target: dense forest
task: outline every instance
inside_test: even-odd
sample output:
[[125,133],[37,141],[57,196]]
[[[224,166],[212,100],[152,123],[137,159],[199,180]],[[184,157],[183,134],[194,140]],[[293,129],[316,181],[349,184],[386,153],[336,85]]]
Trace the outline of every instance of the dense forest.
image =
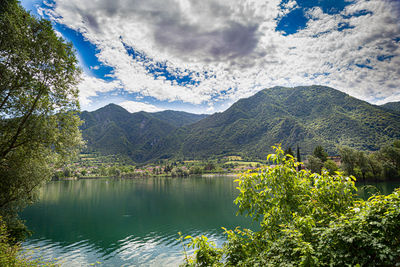
[[364,151],[376,151],[400,138],[400,113],[387,107],[373,105],[350,96],[332,88],[321,86],[303,86],[293,88],[277,87],[263,90],[249,98],[239,100],[224,112],[207,116],[171,111],[152,113],[141,112],[132,114],[117,105],[109,105],[96,111],[82,113],[81,117],[85,122],[82,127],[83,137],[87,142],[88,152],[98,151],[108,155],[118,153],[129,156],[133,161],[140,163],[154,161],[160,159],[207,159],[214,156],[220,157],[234,155],[262,160],[271,150],[271,146],[281,142],[283,147],[293,147],[300,146],[302,155],[311,155],[316,144],[322,145],[329,155],[338,155],[340,147],[345,146]]

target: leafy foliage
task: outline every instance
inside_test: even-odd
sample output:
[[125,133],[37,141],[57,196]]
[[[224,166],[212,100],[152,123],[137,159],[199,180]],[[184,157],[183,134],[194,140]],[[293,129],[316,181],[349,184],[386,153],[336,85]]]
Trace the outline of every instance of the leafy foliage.
[[317,148],[316,146],[313,152],[313,156],[320,159],[323,163],[324,162],[327,160],[328,154],[324,149],[322,146],[318,145]]
[[338,172],[339,168],[334,161],[329,159],[330,160],[325,161],[323,167],[328,171],[330,175],[334,175],[337,170]]
[[[193,259],[185,264],[191,266],[334,266],[394,266],[400,263],[400,212],[400,189],[387,196],[374,196],[365,201],[356,197],[355,177],[345,177],[340,171],[331,176],[325,169],[319,174],[304,170],[296,171],[298,164],[291,155],[285,155],[279,146],[275,147],[276,153],[267,157],[277,165],[253,172],[244,173],[237,181],[240,193],[235,201],[239,206],[239,212],[251,217],[260,223],[260,230],[255,232],[247,229],[226,230],[227,241],[222,248],[216,248],[204,241],[203,237],[195,239],[191,237],[190,246],[203,242],[197,248]],[[197,255],[217,255],[218,256],[198,258]]]
[[221,265],[219,261],[222,259],[222,249],[217,249],[214,242],[208,240],[207,236],[202,235],[194,238],[190,236],[187,236],[183,239],[190,239],[188,246],[190,248],[196,249],[197,252],[194,259],[190,258],[186,258],[187,260],[187,265],[193,265],[205,267],[208,266],[214,266]]
[[289,148],[285,149],[284,153],[286,154],[290,154],[290,155],[294,156],[294,153],[292,149],[291,148],[290,146]]
[[312,155],[309,155],[307,158],[307,162],[306,166],[311,172],[316,173],[321,173],[322,168],[324,165],[324,164],[321,160],[321,159]]
[[400,178],[400,140],[396,140],[392,145],[387,145],[383,147],[378,151],[373,153],[368,153],[352,149],[348,147],[344,147],[340,148],[340,153],[342,160],[342,164],[341,168],[349,175],[353,175],[364,181],[369,180],[394,180]]
[[36,189],[44,182],[50,179],[53,168],[73,156],[81,144],[81,136],[78,128],[80,121],[74,112],[79,109],[77,84],[80,72],[77,66],[77,61],[71,44],[65,42],[55,34],[50,22],[43,19],[37,19],[24,10],[16,0],[7,0],[0,3],[0,132],[0,213],[7,225],[8,230],[14,238],[19,239],[24,235],[25,231],[23,224],[18,220],[17,212],[27,204],[34,200]]

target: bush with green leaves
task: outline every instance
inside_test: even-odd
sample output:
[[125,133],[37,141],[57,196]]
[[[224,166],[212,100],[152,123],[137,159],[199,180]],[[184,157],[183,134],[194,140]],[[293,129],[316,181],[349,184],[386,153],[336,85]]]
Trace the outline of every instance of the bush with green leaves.
[[362,266],[400,266],[400,189],[387,196],[376,195],[365,201],[356,196],[355,177],[345,177],[340,171],[331,176],[324,168],[320,175],[306,170],[296,171],[298,164],[291,155],[285,155],[279,146],[274,148],[276,153],[268,156],[268,160],[274,161],[275,165],[244,174],[237,180],[240,193],[235,201],[239,206],[239,213],[249,216],[260,223],[260,231],[245,229],[225,230],[228,239],[221,249],[203,241],[204,237],[190,238],[189,246],[195,247],[194,257],[186,259],[185,266],[352,266],[358,264]]
[[323,167],[328,171],[330,175],[334,175],[336,171],[340,170],[339,169],[339,168],[335,162],[333,160],[329,159],[328,160],[324,162]]

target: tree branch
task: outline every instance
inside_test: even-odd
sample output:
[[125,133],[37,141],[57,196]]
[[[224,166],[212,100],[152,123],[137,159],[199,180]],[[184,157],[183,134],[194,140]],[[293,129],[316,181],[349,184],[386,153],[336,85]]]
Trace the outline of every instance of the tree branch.
[[[3,202],[0,205],[0,209],[1,209],[8,204],[19,199],[19,196],[14,196],[14,197],[7,199]],[[29,196],[38,185],[37,183],[36,185],[35,185],[29,189],[27,190],[25,195],[28,196]]]
[[7,101],[11,94],[12,90],[13,89],[10,89],[7,95],[4,99],[0,105],[0,110],[1,110]]
[[43,93],[45,89],[44,86],[42,86],[31,107],[27,114],[23,117],[22,121],[21,121],[15,134],[10,141],[10,146],[9,144],[8,148],[1,152],[0,157],[1,158],[3,158],[13,149],[16,142],[23,129],[24,126],[27,121],[32,114],[35,109],[37,104]]

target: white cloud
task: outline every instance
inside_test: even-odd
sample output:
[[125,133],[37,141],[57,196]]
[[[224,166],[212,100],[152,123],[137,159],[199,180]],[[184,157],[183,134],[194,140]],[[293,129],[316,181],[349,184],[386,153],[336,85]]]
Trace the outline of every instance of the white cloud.
[[87,74],[83,74],[82,80],[79,85],[79,99],[82,106],[88,106],[92,101],[90,98],[98,95],[98,93],[105,93],[120,89],[121,85],[118,81],[114,81],[108,82],[98,78],[88,76]]
[[124,108],[128,111],[132,113],[139,112],[139,111],[152,112],[156,112],[164,110],[164,109],[159,108],[151,104],[141,102],[133,101],[125,101],[118,104],[119,105]]
[[279,17],[281,17],[287,14],[293,10],[297,8],[299,8],[299,6],[298,6],[296,1],[294,0],[289,0],[287,3],[283,4],[283,8],[279,13]]
[[[123,0],[115,1],[101,0],[97,1],[57,0],[55,6],[45,11],[54,20],[80,32],[100,50],[97,56],[101,63],[114,68],[113,76],[117,81],[109,82],[85,76],[81,85],[81,98],[83,105],[88,104],[91,97],[100,92],[106,92],[121,88],[130,93],[137,93],[163,101],[181,101],[196,104],[225,100],[233,101],[268,87],[319,84],[331,86],[359,98],[372,102],[383,99],[392,99],[399,89],[397,83],[400,78],[400,56],[399,43],[393,39],[400,37],[399,6],[396,1],[362,0],[354,1],[340,14],[330,15],[317,8],[308,11],[309,21],[305,29],[287,36],[275,31],[277,18],[298,7],[296,1],[289,1],[283,9],[279,8],[280,0],[263,1],[253,0],[206,0],[202,1],[178,0]],[[182,85],[162,77],[156,78],[147,70],[155,61],[164,63],[171,74],[180,77],[188,75],[199,83]],[[128,54],[126,45],[147,56],[146,60],[137,60]],[[362,11],[369,11],[363,16],[348,16]],[[381,55],[394,56],[383,61],[377,60]],[[367,66],[371,69],[362,68],[358,66]]]

